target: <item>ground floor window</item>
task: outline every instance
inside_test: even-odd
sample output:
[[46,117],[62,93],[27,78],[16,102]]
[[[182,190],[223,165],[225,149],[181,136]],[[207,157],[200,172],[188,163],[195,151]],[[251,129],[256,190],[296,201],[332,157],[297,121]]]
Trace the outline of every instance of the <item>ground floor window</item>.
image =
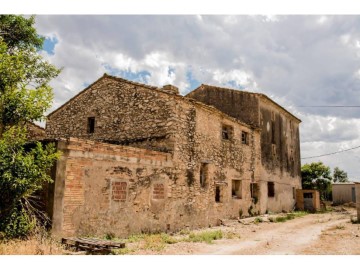
[[250,183],[250,189],[251,197],[255,202],[256,203],[258,201],[259,197],[259,187],[257,183]]
[[215,202],[221,202],[221,190],[219,185],[216,185],[215,188]]
[[232,180],[232,198],[237,199],[241,199],[242,197],[242,185],[241,180]]
[[268,189],[268,197],[275,197],[275,187],[274,182],[269,182],[267,183]]

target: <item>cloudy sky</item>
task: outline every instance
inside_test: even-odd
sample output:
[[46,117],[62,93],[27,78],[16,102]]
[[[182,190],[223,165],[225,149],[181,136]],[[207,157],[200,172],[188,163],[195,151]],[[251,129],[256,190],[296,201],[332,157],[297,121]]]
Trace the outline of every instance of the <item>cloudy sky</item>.
[[[54,110],[85,87],[106,73],[132,80],[158,86],[170,83],[179,87],[184,95],[202,83],[252,91],[266,94],[301,119],[301,154],[303,158],[320,155],[350,148],[360,146],[360,107],[318,107],[322,106],[360,106],[360,16],[319,16],[315,15],[303,16],[226,16],[214,15],[210,16],[190,15],[86,15],[38,15],[36,21],[38,32],[46,37],[43,56],[58,67],[63,67],[63,73],[52,83],[55,93]],[[303,159],[302,163],[317,161],[322,161],[332,168],[338,166],[346,171],[352,180],[360,180],[360,148],[351,151],[319,158]]]

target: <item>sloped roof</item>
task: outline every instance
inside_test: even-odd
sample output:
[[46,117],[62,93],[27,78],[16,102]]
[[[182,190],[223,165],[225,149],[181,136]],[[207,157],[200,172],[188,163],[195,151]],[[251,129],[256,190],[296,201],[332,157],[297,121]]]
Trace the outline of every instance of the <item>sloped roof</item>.
[[160,90],[160,88],[153,86],[148,85],[135,82],[118,77],[112,76],[105,73],[104,73],[102,77],[101,77],[97,80],[88,86],[73,97],[63,104],[58,108],[46,116],[49,117],[61,109],[69,103],[78,97],[86,92],[94,85],[100,81],[105,78],[110,78],[116,80],[120,82],[123,82],[137,86],[139,86],[147,88],[153,90]]
[[143,87],[153,91],[158,91],[162,93],[170,96],[176,99],[196,105],[202,108],[215,113],[229,119],[242,125],[253,129],[258,130],[259,128],[253,126],[243,122],[219,110],[213,106],[205,104],[192,98],[185,96],[173,94],[167,92],[162,90],[162,88],[157,87],[135,82],[118,77],[109,75],[105,73],[105,74],[93,83],[88,86],[83,90],[70,99],[58,108],[49,114],[47,117],[49,117],[63,108],[72,101],[89,90],[95,84],[105,78],[109,78],[120,82],[124,82],[130,84]]

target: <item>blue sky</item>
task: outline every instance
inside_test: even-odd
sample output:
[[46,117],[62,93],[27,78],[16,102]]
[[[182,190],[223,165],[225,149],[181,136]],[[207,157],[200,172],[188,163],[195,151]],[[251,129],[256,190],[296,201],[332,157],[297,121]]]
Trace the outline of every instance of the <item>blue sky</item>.
[[[345,149],[360,145],[360,108],[312,108],[300,106],[338,105],[360,105],[360,16],[325,16],[321,15],[305,16],[224,16],[184,15],[170,16],[120,15],[84,16],[38,15],[36,25],[39,33],[47,38],[42,54],[49,61],[63,68],[61,75],[52,82],[55,93],[54,109],[106,73],[132,80],[160,87],[166,84],[175,84],[183,95],[203,83],[264,93],[301,119],[301,157],[313,156]],[[347,171],[352,179],[360,179],[360,171],[358,165],[360,161],[359,149],[350,152],[318,159],[305,160],[309,162],[321,160],[332,167],[338,166]]]

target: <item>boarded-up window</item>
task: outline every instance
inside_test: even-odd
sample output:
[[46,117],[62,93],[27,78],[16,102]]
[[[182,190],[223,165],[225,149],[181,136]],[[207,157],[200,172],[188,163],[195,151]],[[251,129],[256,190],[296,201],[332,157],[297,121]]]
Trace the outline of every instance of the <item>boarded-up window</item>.
[[153,199],[165,199],[165,189],[164,184],[154,184],[153,193]]
[[242,197],[242,185],[241,180],[232,180],[232,198],[237,199],[241,199]]
[[206,163],[201,163],[200,168],[200,185],[202,188],[206,187],[206,183],[208,178],[208,164]]
[[127,197],[127,182],[119,181],[116,181],[112,182],[112,200],[114,201],[125,202]]
[[88,133],[94,133],[95,127],[95,117],[88,117],[88,124],[87,129]]
[[269,182],[267,183],[268,189],[268,197],[274,197],[275,195],[275,187],[274,182]]

